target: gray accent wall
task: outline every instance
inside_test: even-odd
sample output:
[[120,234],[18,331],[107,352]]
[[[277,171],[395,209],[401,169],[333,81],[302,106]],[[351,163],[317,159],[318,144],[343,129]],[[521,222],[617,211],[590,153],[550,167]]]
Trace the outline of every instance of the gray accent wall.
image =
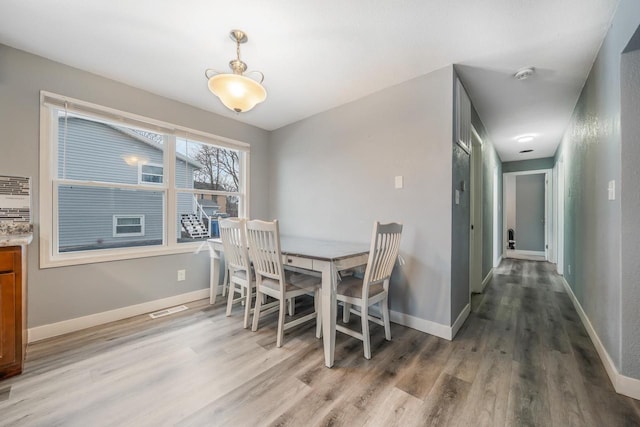
[[[30,328],[168,297],[208,287],[209,262],[207,253],[192,253],[46,269],[40,269],[38,257],[40,212],[39,207],[39,98],[41,89],[90,102],[230,138],[251,144],[251,216],[266,217],[268,213],[268,132],[246,124],[135,88],[18,50],[0,44],[0,128],[3,132],[1,144],[0,171],[2,175],[33,177],[33,218],[35,226],[34,241],[28,249],[28,324]],[[176,282],[176,271],[183,268],[187,270],[185,282]],[[212,95],[211,103],[219,102]]]
[[[452,324],[470,302],[469,278],[470,274],[470,214],[470,155],[454,141],[452,160],[452,180],[451,203],[452,216],[451,239],[451,306]],[[456,203],[456,191],[458,191],[459,197],[458,203]]]
[[[637,151],[626,152],[629,146],[621,144],[621,54],[640,24],[640,3],[636,0],[621,0],[611,26],[592,67],[556,156],[556,160],[562,159],[565,169],[562,179],[565,183],[564,214],[564,241],[565,277],[611,358],[621,374],[640,379],[640,367],[638,363],[638,347],[640,339],[637,326],[637,275],[631,283],[622,282],[622,272],[626,272],[630,262],[638,263],[631,253],[620,256],[624,247],[620,236],[637,236],[637,210],[633,210],[635,217],[622,228],[621,218],[627,218],[621,210],[621,199],[626,200],[628,192],[637,192]],[[611,202],[607,198],[607,186],[612,179],[617,182],[617,198]],[[631,300],[632,307],[622,304],[620,300]],[[623,337],[621,331],[630,331]],[[633,196],[629,203],[633,206]]]
[[621,120],[622,155],[621,194],[622,262],[621,293],[621,340],[623,344],[621,350],[621,371],[638,377],[640,373],[640,316],[638,308],[640,304],[640,263],[638,259],[640,252],[640,167],[640,98],[640,27],[636,32],[636,41],[635,50],[622,55],[621,86],[622,99]]
[[515,179],[515,218],[515,231],[516,249],[530,251],[544,252],[545,240],[545,229],[544,225],[545,211],[545,174],[529,174],[527,175],[518,175]]
[[[458,314],[451,314],[451,251],[452,107],[453,76],[452,65],[303,120],[272,132],[270,140],[270,217],[279,219],[282,233],[347,241],[369,242],[374,221],[398,221],[404,224],[400,254],[406,263],[396,268],[392,278],[390,302],[392,310],[448,326]],[[404,176],[404,189],[394,189],[394,176]]]
[[[482,179],[483,183],[482,198],[483,243],[482,248],[482,274],[483,280],[490,273],[494,265],[494,219],[494,215],[498,215],[498,221],[497,232],[498,236],[497,243],[499,247],[497,252],[500,257],[502,254],[503,243],[502,230],[503,217],[502,212],[502,185],[503,187],[502,163],[498,154],[475,108],[472,105],[472,113],[471,117],[472,123],[483,143],[482,148]],[[497,212],[494,212],[494,197],[497,197]],[[497,179],[497,194],[494,194],[494,183]]]
[[527,160],[519,161],[504,162],[502,165],[502,173],[515,172],[537,170],[552,169],[555,164],[555,157],[550,157],[548,158],[543,158]]

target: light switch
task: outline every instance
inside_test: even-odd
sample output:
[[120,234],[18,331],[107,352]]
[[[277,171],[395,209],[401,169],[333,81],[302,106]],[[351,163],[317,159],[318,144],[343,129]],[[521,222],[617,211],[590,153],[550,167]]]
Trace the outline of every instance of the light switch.
[[403,176],[395,176],[395,189],[402,189],[403,187]]
[[456,189],[455,192],[455,204],[458,205],[460,204],[460,191]]
[[615,200],[615,180],[611,180],[608,184],[608,200]]

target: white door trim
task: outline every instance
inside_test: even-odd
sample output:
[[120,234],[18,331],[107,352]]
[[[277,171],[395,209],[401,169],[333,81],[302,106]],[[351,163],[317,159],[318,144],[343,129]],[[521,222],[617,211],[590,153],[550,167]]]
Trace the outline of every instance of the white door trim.
[[[543,174],[545,175],[545,194],[544,198],[545,208],[544,232],[545,240],[545,248],[547,248],[544,252],[545,259],[549,261],[548,254],[548,247],[552,244],[552,240],[550,237],[550,231],[549,223],[551,202],[549,204],[549,193],[548,189],[552,179],[552,169],[538,169],[533,170],[510,172],[503,172],[503,206],[506,206],[507,200],[506,185],[504,185],[507,176]],[[503,238],[501,244],[506,249],[507,223],[507,210],[503,208]],[[505,249],[504,253],[508,255],[508,253]],[[524,254],[522,255],[526,257],[528,255]]]
[[471,141],[470,172],[470,188],[471,192],[470,203],[470,236],[469,259],[469,291],[477,293],[482,292],[482,262],[483,240],[483,227],[482,208],[483,192],[482,183],[483,179],[482,172],[482,140],[474,127],[471,125],[472,137]]

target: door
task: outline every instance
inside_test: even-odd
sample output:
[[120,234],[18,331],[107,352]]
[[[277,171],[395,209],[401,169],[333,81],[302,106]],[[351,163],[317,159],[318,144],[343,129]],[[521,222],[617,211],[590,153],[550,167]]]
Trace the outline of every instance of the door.
[[545,255],[546,237],[545,215],[546,207],[546,174],[542,173],[516,176],[516,206],[515,213],[516,219],[515,223],[516,247],[519,251],[532,252],[541,255]]
[[472,130],[472,138],[470,168],[470,256],[469,264],[470,266],[470,291],[476,293],[482,292],[482,232],[482,142],[474,128]]

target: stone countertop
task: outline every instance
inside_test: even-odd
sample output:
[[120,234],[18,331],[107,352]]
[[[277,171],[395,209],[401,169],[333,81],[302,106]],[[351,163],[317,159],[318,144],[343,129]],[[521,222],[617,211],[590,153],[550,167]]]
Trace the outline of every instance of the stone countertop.
[[28,223],[5,221],[0,221],[0,247],[29,245],[33,238],[33,225]]
[[33,233],[28,233],[24,234],[0,235],[0,247],[15,246],[20,246],[27,245],[32,242],[33,237]]

